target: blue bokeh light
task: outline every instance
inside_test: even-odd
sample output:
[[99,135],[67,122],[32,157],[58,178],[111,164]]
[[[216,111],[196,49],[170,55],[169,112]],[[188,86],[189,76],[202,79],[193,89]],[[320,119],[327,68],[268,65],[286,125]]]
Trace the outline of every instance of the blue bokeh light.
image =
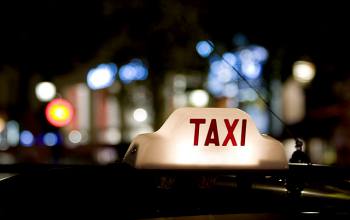
[[211,45],[212,43],[208,41],[201,41],[197,43],[196,48],[197,52],[201,57],[205,58],[207,57],[212,53],[213,49]]
[[122,66],[121,67],[119,71],[119,77],[122,82],[126,84],[128,84],[134,81],[139,80],[146,80],[148,76],[148,70],[142,61],[138,59],[134,59],[130,62]]
[[27,147],[31,147],[32,146],[34,142],[34,138],[33,134],[29,131],[27,130],[25,130],[20,133],[20,144]]
[[236,78],[236,74],[232,67],[224,61],[222,60],[218,61],[215,61],[210,64],[210,74],[216,77],[220,82],[225,83],[235,79]]
[[265,62],[268,58],[268,52],[264,47],[258,46],[252,46],[250,47],[256,61],[261,62]]
[[254,62],[243,62],[241,68],[242,73],[248,78],[251,79],[256,79],[261,75],[261,71],[262,67],[261,64]]
[[222,59],[219,55],[212,55],[209,59],[210,64],[207,85],[206,83],[208,89],[211,94],[217,97],[223,97],[232,98],[237,97],[239,92],[239,88],[237,82],[241,80],[236,71],[242,74],[246,79],[253,80],[258,83],[262,73],[263,65],[266,61],[268,57],[268,51],[263,47],[256,45],[252,45],[241,48],[235,52],[226,52],[222,55]]
[[244,108],[244,110],[251,116],[256,125],[258,129],[261,133],[267,133],[269,128],[269,116],[267,111],[255,105],[250,105]]
[[115,77],[117,71],[117,67],[114,63],[111,63],[107,64],[101,64],[97,66],[97,67],[90,70],[87,75],[87,83],[90,88],[94,90],[106,88],[110,86],[114,83]]
[[57,145],[58,143],[58,137],[55,133],[49,132],[50,133],[46,133],[43,137],[43,143],[47,146],[51,147]]
[[227,52],[222,55],[223,59],[227,62],[232,66],[236,66],[237,62],[237,56],[236,58],[235,54],[228,52]]

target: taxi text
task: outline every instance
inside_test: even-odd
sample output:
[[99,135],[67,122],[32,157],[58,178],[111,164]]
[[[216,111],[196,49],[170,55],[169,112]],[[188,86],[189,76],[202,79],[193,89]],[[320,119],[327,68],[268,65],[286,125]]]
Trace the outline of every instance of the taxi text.
[[[230,119],[224,119],[224,121],[226,129],[226,136],[224,140],[221,145],[220,144],[220,143],[217,126],[217,120],[215,119],[211,119],[208,131],[204,142],[204,146],[209,146],[209,144],[214,144],[215,146],[223,146],[227,146],[229,142],[231,142],[233,146],[237,146],[237,142],[235,136],[234,137],[234,132],[240,120],[240,119],[234,119],[231,124],[229,120]],[[206,124],[206,119],[204,118],[194,118],[190,119],[190,124],[194,124],[194,146],[198,146],[199,139],[200,127],[202,124]],[[241,130],[240,146],[245,146],[246,132],[247,119],[241,119]]]

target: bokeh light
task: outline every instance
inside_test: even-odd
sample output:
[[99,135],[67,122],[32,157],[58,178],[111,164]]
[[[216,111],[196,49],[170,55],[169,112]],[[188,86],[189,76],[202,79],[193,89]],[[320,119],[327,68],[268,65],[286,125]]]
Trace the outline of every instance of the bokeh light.
[[116,150],[114,148],[108,147],[104,147],[106,148],[102,148],[97,151],[95,156],[98,163],[104,165],[109,164],[114,162],[118,159],[118,155]]
[[233,53],[227,52],[222,55],[223,59],[227,62],[232,66],[235,66],[237,62],[237,58]]
[[298,61],[293,64],[293,76],[295,80],[301,83],[309,83],[315,76],[315,66],[313,63],[305,61]]
[[204,58],[208,57],[211,53],[212,53],[213,49],[209,42],[207,41],[201,41],[197,43],[196,48],[197,51],[200,56]]
[[6,126],[7,134],[6,132],[7,138],[7,143],[11,146],[17,146],[19,142],[20,134],[19,129],[19,125],[17,121],[12,120],[8,122]]
[[104,136],[106,143],[111,144],[111,145],[120,143],[122,137],[121,134],[120,129],[116,128],[109,128],[105,131]]
[[94,68],[90,70],[89,71],[87,75],[87,83],[89,87],[90,88],[94,90],[106,88],[110,86],[114,83],[116,72],[117,74],[117,67],[114,63],[111,63],[107,64],[101,64],[95,68]]
[[230,98],[236,97],[238,95],[239,89],[236,83],[229,83],[231,84],[227,84],[224,86],[223,93],[224,96]]
[[6,125],[6,123],[5,119],[0,116],[0,131],[1,133],[4,129]]
[[36,96],[40,101],[45,102],[49,101],[55,97],[56,93],[56,88],[54,84],[50,82],[41,82],[37,84],[35,88],[35,92]]
[[139,80],[143,80],[147,79],[148,75],[148,70],[144,64],[140,59],[134,59],[130,62],[122,66],[121,67],[119,71],[119,77],[122,82],[126,84],[128,84],[134,81]]
[[204,90],[193,90],[189,95],[189,100],[190,104],[196,107],[204,107],[208,105],[209,101],[209,94]]
[[261,68],[262,69],[260,64],[256,62],[246,61],[244,62],[242,62],[241,69],[242,73],[249,79],[256,79],[260,76],[261,72]]
[[148,114],[146,110],[142,108],[140,108],[136,109],[133,113],[133,116],[134,120],[138,122],[142,122],[146,120],[148,116]]
[[58,137],[55,133],[51,132],[46,133],[43,137],[43,142],[45,145],[50,147],[54,146],[58,144]]
[[62,127],[70,123],[73,117],[73,108],[71,104],[66,100],[59,98],[51,101],[46,107],[46,112],[45,110],[46,117],[50,124],[57,127]]
[[69,132],[68,138],[71,143],[76,144],[80,143],[82,139],[82,134],[77,130],[73,130]]
[[28,147],[32,146],[34,142],[34,138],[33,134],[29,131],[27,130],[25,130],[20,133],[20,144],[24,146]]

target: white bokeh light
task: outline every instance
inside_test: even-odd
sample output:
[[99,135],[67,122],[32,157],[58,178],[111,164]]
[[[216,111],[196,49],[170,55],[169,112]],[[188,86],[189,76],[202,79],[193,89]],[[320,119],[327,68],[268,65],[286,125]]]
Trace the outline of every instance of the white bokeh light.
[[68,136],[69,141],[74,144],[77,144],[81,142],[82,138],[82,134],[78,131],[77,130],[74,130],[70,131],[70,132]]
[[93,68],[88,72],[87,77],[87,83],[90,89],[96,90],[106,88],[110,86],[114,83],[117,70],[117,66],[112,63],[108,63],[110,64],[101,64],[95,68]]
[[135,110],[133,114],[133,116],[134,120],[138,122],[142,122],[146,120],[148,116],[148,114],[146,110],[142,108],[139,108]]
[[104,138],[107,143],[110,144],[117,144],[121,142],[122,135],[121,134],[120,129],[116,128],[109,128],[105,131],[104,136]]
[[315,76],[315,66],[313,63],[305,61],[298,61],[293,64],[293,76],[295,80],[301,83],[309,83]]
[[189,100],[190,104],[196,107],[203,107],[208,105],[209,101],[209,97],[208,93],[204,90],[193,90],[189,95]]
[[49,101],[55,97],[56,93],[56,88],[54,84],[50,82],[41,82],[37,84],[35,88],[35,92],[36,96],[40,101],[45,102]]

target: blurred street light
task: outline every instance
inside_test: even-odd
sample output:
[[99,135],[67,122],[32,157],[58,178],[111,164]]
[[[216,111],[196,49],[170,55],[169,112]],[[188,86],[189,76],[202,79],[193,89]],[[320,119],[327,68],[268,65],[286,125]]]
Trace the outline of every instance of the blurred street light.
[[119,77],[122,82],[126,84],[128,84],[134,81],[139,80],[146,80],[148,76],[148,70],[144,64],[140,59],[133,59],[128,63],[122,66],[121,67],[119,71]]
[[73,130],[69,132],[68,138],[71,143],[76,144],[80,143],[82,139],[82,136],[80,132],[76,130]]
[[28,147],[32,146],[34,142],[34,138],[33,134],[29,131],[27,130],[25,130],[21,132],[20,137],[20,141],[21,145]]
[[70,123],[73,117],[73,108],[71,104],[67,101],[63,99],[59,98],[53,100],[46,106],[46,110],[45,111],[46,117],[50,124],[57,127],[62,127]]
[[56,88],[54,84],[50,82],[41,82],[37,84],[35,88],[35,92],[36,96],[40,101],[45,102],[49,101],[55,97],[56,93]]
[[51,147],[57,145],[58,143],[58,137],[55,133],[49,132],[50,133],[46,133],[43,137],[43,143],[47,146]]
[[13,120],[11,121],[9,121],[6,126],[7,132],[7,143],[11,146],[17,146],[19,141],[19,135],[20,137],[19,130],[19,123]]
[[43,141],[46,146],[51,147],[56,145],[57,143],[58,145],[58,138],[56,134],[51,132],[47,133],[46,133],[43,138]]
[[208,41],[201,41],[197,43],[196,48],[197,51],[200,56],[204,58],[208,57],[212,52],[213,50],[212,46],[210,45]]
[[115,79],[116,71],[117,73],[117,68],[115,64],[111,63],[109,64],[101,64],[95,68],[92,69],[88,72],[87,77],[87,83],[89,87],[90,88],[94,90],[106,88],[112,85]]
[[6,122],[1,116],[0,118],[0,133],[4,130],[6,123]]
[[148,114],[146,110],[142,108],[139,108],[135,110],[133,114],[133,116],[134,120],[138,122],[142,122],[146,120],[148,116]]
[[204,107],[208,105],[209,101],[209,97],[208,93],[204,90],[193,90],[189,95],[189,100],[190,104],[196,107]]
[[315,66],[313,63],[305,61],[298,61],[293,64],[293,76],[295,80],[301,83],[306,83],[304,84],[311,82],[315,75]]

